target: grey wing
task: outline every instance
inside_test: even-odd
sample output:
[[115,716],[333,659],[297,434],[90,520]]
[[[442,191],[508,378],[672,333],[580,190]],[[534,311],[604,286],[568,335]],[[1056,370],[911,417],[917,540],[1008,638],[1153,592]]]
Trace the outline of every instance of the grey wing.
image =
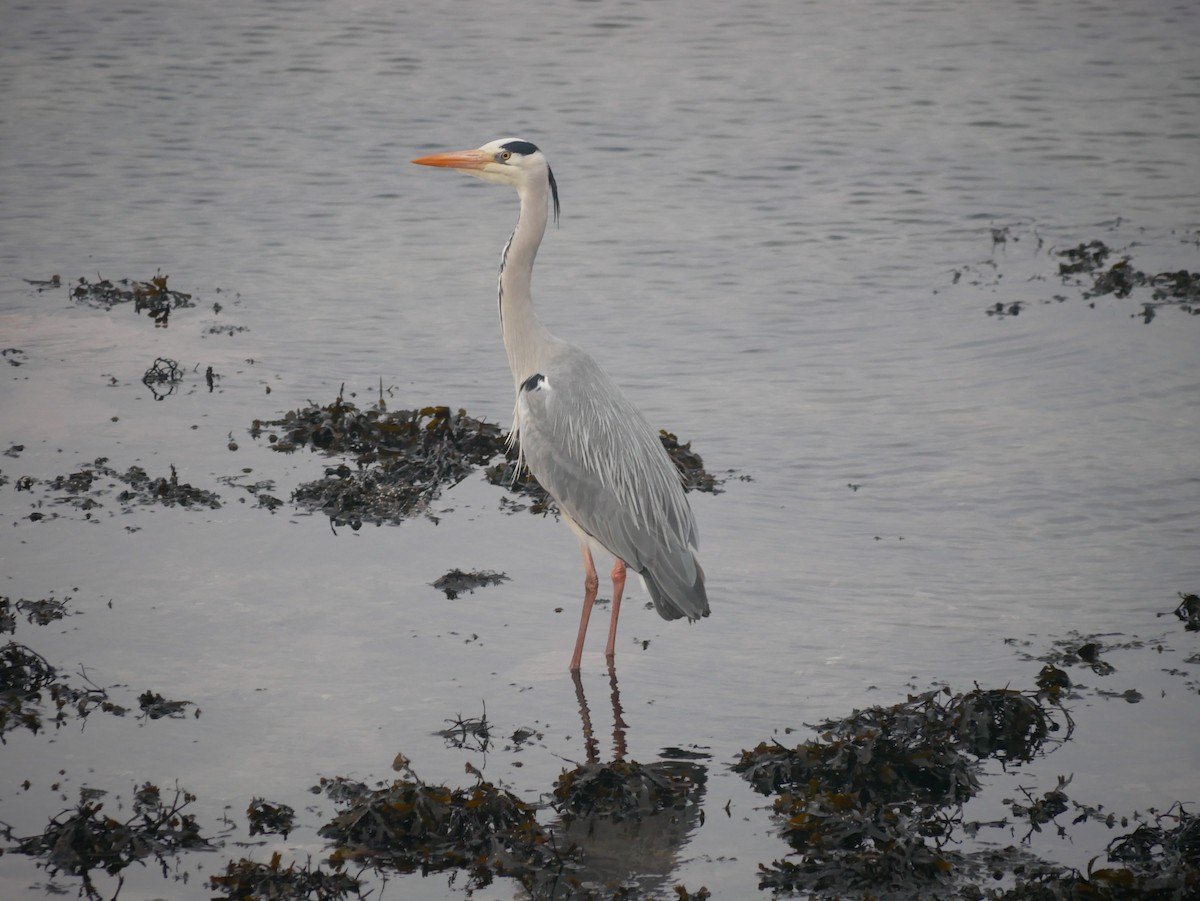
[[694,517],[685,497],[679,474],[652,428],[596,363],[579,349],[572,347],[552,364],[524,381],[518,388],[516,417],[521,453],[529,469],[576,526],[641,575],[660,615],[670,620],[684,616],[695,619],[709,614],[703,572],[696,557],[698,538]]

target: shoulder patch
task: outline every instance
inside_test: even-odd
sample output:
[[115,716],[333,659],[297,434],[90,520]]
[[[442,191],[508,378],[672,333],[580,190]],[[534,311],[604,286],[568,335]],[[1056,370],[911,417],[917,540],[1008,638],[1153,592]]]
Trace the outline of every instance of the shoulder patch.
[[544,383],[549,388],[548,382],[543,374],[537,373],[528,378],[521,384],[521,390],[529,392],[539,389]]

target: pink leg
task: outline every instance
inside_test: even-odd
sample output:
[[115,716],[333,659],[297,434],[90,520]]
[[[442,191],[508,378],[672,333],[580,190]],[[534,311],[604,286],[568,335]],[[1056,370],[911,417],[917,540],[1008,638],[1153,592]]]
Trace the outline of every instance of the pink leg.
[[581,659],[585,638],[591,612],[598,590],[599,580],[590,551],[586,545],[581,545],[585,569],[585,593],[578,635],[573,656],[570,665],[571,672],[580,670]]
[[618,557],[611,573],[613,588],[610,625],[606,651],[606,658],[611,664],[615,655],[615,643],[620,606],[626,578],[626,564]]

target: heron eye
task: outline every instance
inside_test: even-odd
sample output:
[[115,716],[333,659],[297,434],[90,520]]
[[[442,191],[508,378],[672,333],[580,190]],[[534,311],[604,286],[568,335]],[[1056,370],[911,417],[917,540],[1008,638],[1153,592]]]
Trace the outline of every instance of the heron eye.
[[497,156],[499,160],[504,161],[508,161],[512,156],[512,152],[505,150],[500,152]]

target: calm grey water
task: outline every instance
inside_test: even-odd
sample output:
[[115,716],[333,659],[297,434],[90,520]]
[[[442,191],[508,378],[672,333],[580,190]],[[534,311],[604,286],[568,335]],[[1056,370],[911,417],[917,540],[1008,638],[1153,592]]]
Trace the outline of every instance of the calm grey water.
[[[654,2],[413,6],[377,2],[39,3],[4,3],[0,45],[0,346],[23,351],[0,385],[4,445],[25,449],[0,463],[0,592],[15,598],[70,597],[78,618],[17,634],[58,666],[85,671],[129,704],[144,689],[198,703],[200,719],[138,723],[98,714],[45,736],[11,732],[1,750],[0,819],[28,835],[91,786],[125,797],[144,780],[187,787],[209,833],[227,813],[245,841],[244,807],[255,794],[313,811],[292,838],[187,858],[188,884],[164,883],[154,869],[132,873],[121,898],[208,897],[202,881],[234,857],[320,857],[326,805],[306,793],[321,775],[385,780],[399,751],[425,780],[467,784],[466,761],[533,801],[585,750],[574,689],[565,673],[582,579],[572,536],[552,520],[501,514],[497,491],[472,479],[442,497],[440,521],[339,533],[288,506],[272,516],[220,478],[275,479],[280,496],[322,470],[318,457],[279,457],[245,435],[250,422],[348,391],[367,403],[382,381],[392,408],[444,402],[507,425],[512,399],[494,311],[494,267],[517,210],[509,191],[408,165],[410,157],[517,134],[546,150],[562,188],[563,222],[544,242],[534,289],[545,322],[592,351],[653,421],[692,441],[712,471],[736,470],[722,496],[694,496],[714,615],[693,628],[659,621],[634,593],[618,644],[618,675],[630,756],[647,762],[672,745],[710,753],[706,825],[677,840],[647,887],[707,885],[719,898],[756,895],[756,865],[785,855],[763,803],[725,768],[736,751],[790,728],[939,683],[1030,686],[1040,664],[1021,660],[1004,638],[1028,639],[1035,654],[1068,632],[1163,636],[1174,624],[1155,616],[1200,584],[1200,385],[1195,352],[1200,321],[1172,308],[1144,326],[1135,304],[1102,297],[1092,308],[1058,282],[1056,250],[1097,238],[1129,251],[1145,272],[1199,267],[1200,14],[1186,2]],[[1021,775],[1026,784],[1073,772],[1072,797],[1124,811],[1200,799],[1197,693],[1134,657],[1111,687],[1143,691],[1143,704],[1089,703],[1075,715],[1087,735]],[[53,478],[100,456],[221,492],[221,510],[94,511],[32,524],[18,477]],[[33,293],[22,279],[146,278],[160,270],[201,302],[158,331],[143,317],[73,306],[64,291]],[[433,731],[482,707],[498,731],[532,726],[543,736],[520,751],[452,752]],[[505,570],[512,581],[448,602],[428,584],[451,567]],[[613,722],[599,634],[588,647],[583,683],[601,741]],[[190,369],[183,392],[156,404],[138,380],[157,355]],[[42,896],[46,875],[12,855],[0,857],[0,894]],[[1090,843],[1039,838],[1038,853],[1083,866],[1109,838]],[[399,895],[443,898],[445,877],[409,878]],[[1020,317],[986,317],[995,302],[1028,302]],[[200,372],[220,372],[220,391],[207,394]],[[1175,628],[1172,649],[1195,651]],[[476,897],[512,897],[502,884]]]

